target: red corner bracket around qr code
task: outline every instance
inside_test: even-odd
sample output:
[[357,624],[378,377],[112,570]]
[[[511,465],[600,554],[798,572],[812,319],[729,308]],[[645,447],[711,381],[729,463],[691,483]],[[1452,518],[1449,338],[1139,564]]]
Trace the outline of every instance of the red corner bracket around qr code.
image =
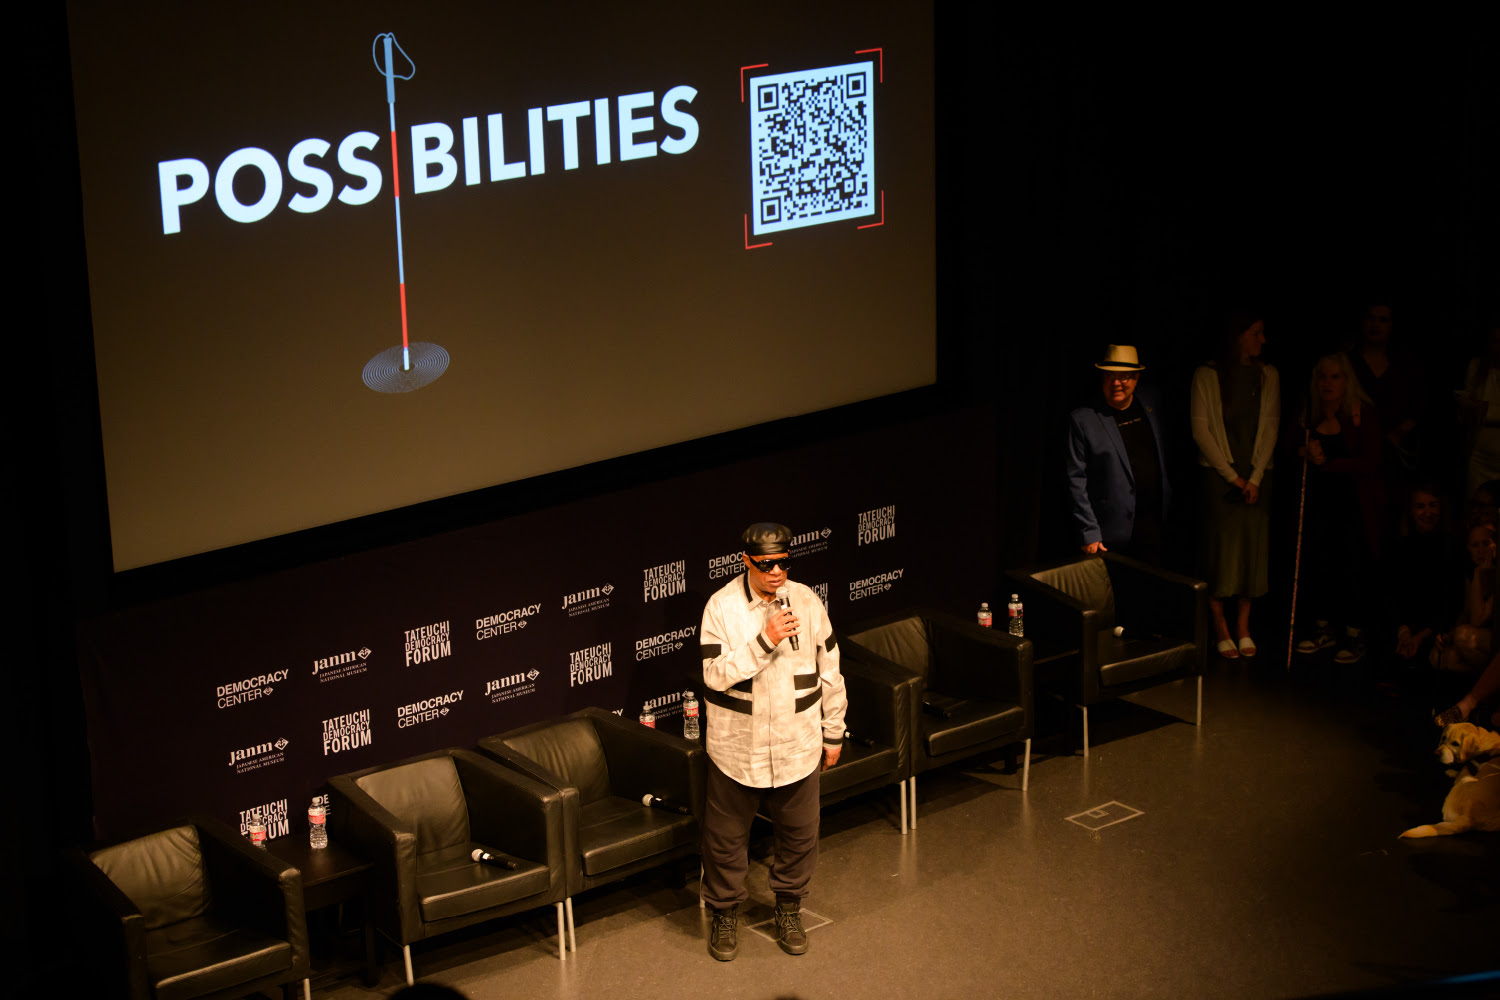
[[744,237],[745,249],[748,250],[764,247],[771,246],[773,242],[769,241],[753,245],[749,244],[748,239],[748,214],[744,214]]
[[768,68],[770,63],[764,63],[740,67],[740,97],[741,103],[744,103],[745,97],[745,89],[744,87],[745,79],[744,75],[746,70],[760,68]]
[[857,229],[864,229],[882,226],[885,224],[885,213],[884,192],[882,188],[880,195],[880,221],[875,223],[860,225]]

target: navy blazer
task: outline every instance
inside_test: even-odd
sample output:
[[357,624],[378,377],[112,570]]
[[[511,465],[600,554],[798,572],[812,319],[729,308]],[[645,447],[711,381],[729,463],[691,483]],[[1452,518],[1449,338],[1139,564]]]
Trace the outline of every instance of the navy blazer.
[[[1075,410],[1070,413],[1067,447],[1067,478],[1075,533],[1080,546],[1103,541],[1106,547],[1128,543],[1132,534],[1135,509],[1135,481],[1115,418],[1115,411],[1101,397],[1096,403]],[[1171,496],[1160,421],[1160,408],[1155,396],[1149,390],[1135,395],[1153,432],[1161,475],[1162,514],[1165,519]]]

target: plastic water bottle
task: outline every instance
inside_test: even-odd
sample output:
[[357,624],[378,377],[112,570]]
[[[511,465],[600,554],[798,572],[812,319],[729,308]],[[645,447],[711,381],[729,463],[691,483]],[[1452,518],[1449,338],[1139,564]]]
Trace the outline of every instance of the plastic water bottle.
[[1013,593],[1008,606],[1009,634],[1020,637],[1024,637],[1024,626],[1023,605],[1018,595]]
[[267,828],[261,812],[257,809],[251,816],[247,828],[247,836],[253,846],[264,849],[266,845]]
[[651,728],[656,728],[656,716],[648,706],[644,706],[639,718],[640,724]]
[[699,704],[692,690],[686,690],[684,694],[683,707],[684,723],[683,734],[686,739],[695,741],[700,738]]
[[992,626],[992,613],[987,602],[982,602],[977,613],[977,622],[980,626],[988,628]]
[[310,847],[314,849],[326,848],[328,844],[328,838],[326,822],[326,808],[319,804],[315,798],[308,811]]

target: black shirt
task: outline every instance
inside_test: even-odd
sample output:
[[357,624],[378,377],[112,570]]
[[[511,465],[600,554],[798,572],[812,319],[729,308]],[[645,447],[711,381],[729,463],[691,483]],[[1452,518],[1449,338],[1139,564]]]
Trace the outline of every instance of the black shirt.
[[1158,548],[1161,540],[1162,500],[1162,478],[1161,465],[1154,433],[1142,406],[1136,397],[1132,397],[1130,405],[1123,410],[1115,410],[1114,415],[1135,483],[1135,512],[1131,542],[1133,547]]

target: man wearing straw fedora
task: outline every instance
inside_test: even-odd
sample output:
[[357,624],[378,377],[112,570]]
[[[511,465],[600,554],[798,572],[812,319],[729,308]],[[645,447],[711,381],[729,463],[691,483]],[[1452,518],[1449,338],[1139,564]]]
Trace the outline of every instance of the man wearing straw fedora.
[[1108,345],[1103,359],[1095,364],[1101,375],[1101,398],[1070,413],[1067,449],[1067,478],[1076,543],[1088,555],[1108,551],[1122,552],[1153,563],[1161,561],[1163,523],[1170,500],[1158,406],[1151,394],[1137,391],[1143,368],[1134,345]]

